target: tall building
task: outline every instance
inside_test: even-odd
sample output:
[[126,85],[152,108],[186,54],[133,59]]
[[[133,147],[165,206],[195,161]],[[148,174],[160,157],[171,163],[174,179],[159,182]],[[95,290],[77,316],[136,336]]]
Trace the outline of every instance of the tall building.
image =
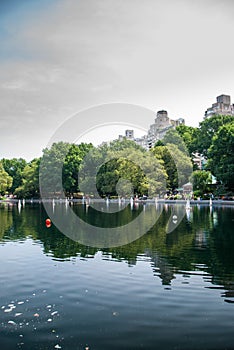
[[126,130],[125,131],[125,137],[129,139],[134,139],[134,130],[128,130],[130,129]]
[[234,105],[232,104],[231,103],[231,97],[228,95],[226,95],[222,94],[216,98],[216,103],[213,103],[212,106],[205,111],[205,119],[211,116],[216,114],[216,115],[220,114],[221,115],[234,115]]
[[[174,128],[179,125],[184,124],[185,122],[183,118],[178,118],[180,119],[173,120],[168,117],[168,115],[167,111],[163,110],[157,112],[156,117],[154,123],[150,125],[149,129],[147,134],[140,138],[134,138],[134,134],[133,130],[126,130],[125,133],[125,137],[128,139],[133,140],[139,145],[147,149],[148,149],[152,148],[157,141],[162,139],[165,135],[169,129]],[[119,139],[123,139],[123,135],[122,137],[120,134]]]
[[185,123],[184,119],[180,118],[176,120],[173,120],[168,117],[168,115],[167,111],[163,110],[159,111],[158,110],[155,120],[154,124],[150,125],[150,127],[148,133],[148,140],[150,141],[149,148],[157,141],[163,138],[169,129],[174,128],[177,126]]

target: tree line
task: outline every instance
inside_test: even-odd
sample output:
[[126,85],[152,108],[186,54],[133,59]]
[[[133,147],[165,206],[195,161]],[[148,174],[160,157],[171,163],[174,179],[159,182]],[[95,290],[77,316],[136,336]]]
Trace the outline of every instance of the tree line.
[[216,178],[216,182],[215,191],[217,195],[226,195],[233,196],[234,190],[234,117],[229,115],[214,115],[208,118],[207,118],[200,123],[198,128],[194,128],[183,125],[177,127],[177,130],[183,139],[187,147],[192,159],[193,154],[197,152],[204,156],[205,162],[202,171],[196,170],[193,174],[193,188],[202,194],[209,190],[209,186],[211,174]]
[[[125,139],[117,140],[94,147],[91,143],[71,144],[64,142],[56,142],[49,148],[44,149],[42,157],[28,162],[22,158],[4,159],[0,160],[0,196],[12,195],[18,198],[40,198],[39,176],[42,176],[49,194],[53,192],[59,195],[61,191],[61,184],[66,196],[74,196],[80,192],[90,195],[109,196],[128,196],[141,195],[154,196],[168,192],[172,193],[182,185],[189,181],[193,183],[194,195],[203,197],[206,193],[216,191],[216,194],[226,194],[233,195],[234,187],[233,172],[234,164],[233,160],[234,126],[233,116],[215,115],[202,121],[198,128],[182,125],[178,126],[176,130],[170,129],[163,139],[159,141],[148,151],[132,141]],[[203,155],[205,162],[200,170],[193,161],[195,152]],[[211,181],[212,175],[216,178],[217,186],[212,186]]]

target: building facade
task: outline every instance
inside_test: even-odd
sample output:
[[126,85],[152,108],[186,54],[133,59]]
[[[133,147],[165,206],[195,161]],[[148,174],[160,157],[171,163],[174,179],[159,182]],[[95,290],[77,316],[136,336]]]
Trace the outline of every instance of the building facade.
[[216,103],[213,103],[212,106],[205,111],[205,119],[213,115],[234,115],[234,105],[232,104],[231,103],[231,97],[228,95],[226,95],[222,94],[222,95],[216,97]]
[[[179,125],[184,124],[185,122],[183,118],[178,118],[180,119],[173,120],[168,117],[168,115],[167,111],[163,110],[157,112],[156,117],[154,123],[150,125],[149,129],[147,134],[139,138],[134,138],[134,134],[133,130],[126,130],[125,133],[125,138],[135,141],[136,143],[146,149],[148,149],[152,148],[157,141],[163,139],[163,138],[169,129],[174,128]],[[124,136],[120,135],[118,139],[123,139]]]

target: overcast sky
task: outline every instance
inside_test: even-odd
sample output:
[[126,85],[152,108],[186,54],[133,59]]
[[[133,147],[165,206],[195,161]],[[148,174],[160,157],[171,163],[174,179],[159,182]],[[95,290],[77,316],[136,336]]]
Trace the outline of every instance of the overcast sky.
[[[154,111],[166,109],[172,118],[184,117],[187,125],[197,126],[203,118],[205,109],[215,102],[216,96],[223,93],[231,95],[234,101],[234,54],[233,43],[234,21],[233,16],[234,0],[58,0],[0,0],[0,113],[1,141],[0,158],[24,157],[28,160],[41,155],[41,151],[57,128],[70,116],[91,106],[116,102],[140,105]],[[146,130],[153,121],[149,115],[142,116]]]

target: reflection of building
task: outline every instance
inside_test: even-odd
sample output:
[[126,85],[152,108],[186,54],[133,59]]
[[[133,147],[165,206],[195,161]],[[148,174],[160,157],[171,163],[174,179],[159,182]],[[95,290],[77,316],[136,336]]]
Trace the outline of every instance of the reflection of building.
[[218,96],[216,99],[217,102],[213,104],[212,103],[212,107],[208,108],[205,113],[205,118],[209,117],[216,114],[216,115],[220,114],[221,115],[234,115],[234,105],[232,104],[231,103],[231,99],[229,95],[223,95],[225,94]]
[[203,230],[201,229],[196,231],[195,240],[195,245],[196,249],[203,249],[207,248],[207,241],[206,232]]
[[[133,130],[126,130],[125,133],[125,137],[128,139],[133,140],[139,145],[147,149],[149,149],[154,146],[155,143],[159,140],[163,139],[163,138],[169,129],[177,127],[179,125],[184,124],[184,119],[180,118],[176,120],[173,120],[168,117],[168,115],[167,111],[163,110],[159,111],[158,110],[154,123],[150,126],[147,134],[140,138],[134,138],[134,135]],[[119,139],[120,139],[124,138],[120,134]]]
[[175,275],[174,274],[175,272],[173,266],[168,262],[166,258],[162,257],[157,253],[154,253],[150,251],[145,251],[145,254],[151,258],[151,262],[153,263],[153,267],[154,275],[158,276],[162,281],[162,285],[167,285],[167,286],[171,285],[172,280],[175,279]]

